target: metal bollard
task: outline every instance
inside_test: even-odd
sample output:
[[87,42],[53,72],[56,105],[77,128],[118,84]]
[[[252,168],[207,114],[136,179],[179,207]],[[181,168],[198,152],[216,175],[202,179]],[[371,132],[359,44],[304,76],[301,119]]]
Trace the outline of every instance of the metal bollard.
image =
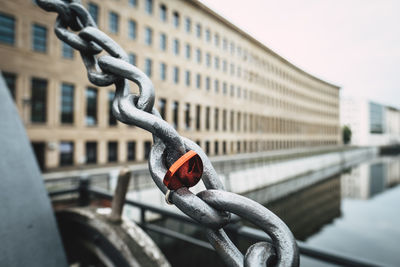
[[129,183],[131,176],[131,172],[129,168],[125,167],[120,172],[118,178],[117,184],[112,202],[112,208],[111,213],[109,217],[109,220],[113,222],[120,222],[124,204],[125,204],[125,200],[126,194],[128,190]]

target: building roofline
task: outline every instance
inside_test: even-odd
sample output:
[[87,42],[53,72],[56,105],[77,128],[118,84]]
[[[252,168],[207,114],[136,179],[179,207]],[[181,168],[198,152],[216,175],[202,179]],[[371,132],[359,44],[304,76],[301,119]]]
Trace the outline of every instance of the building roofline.
[[297,71],[307,76],[312,79],[330,86],[340,89],[341,87],[323,80],[305,71],[299,67],[290,62],[269,48],[264,44],[260,41],[228,20],[198,0],[183,0],[200,9],[220,22],[249,40],[259,47],[264,50],[268,53],[274,56],[284,63],[295,69]]

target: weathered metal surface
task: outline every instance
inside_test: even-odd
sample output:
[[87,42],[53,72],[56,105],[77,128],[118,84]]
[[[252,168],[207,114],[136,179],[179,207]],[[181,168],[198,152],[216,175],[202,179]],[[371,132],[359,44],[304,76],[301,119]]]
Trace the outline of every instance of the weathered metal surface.
[[67,266],[66,260],[50,203],[44,184],[29,141],[17,110],[1,75],[0,76],[0,202],[0,266]]
[[[230,222],[230,212],[238,213],[241,217],[253,221],[272,237],[278,263],[282,266],[298,266],[298,255],[297,246],[288,228],[281,220],[266,209],[262,209],[249,200],[234,194],[230,193],[229,197],[234,205],[225,202],[220,198],[224,196],[223,186],[209,159],[200,147],[192,141],[180,136],[174,128],[161,118],[158,112],[154,107],[154,87],[149,78],[140,70],[127,62],[126,52],[108,36],[99,30],[85,8],[76,0],[65,1],[37,0],[39,6],[48,11],[57,12],[56,32],[60,39],[69,44],[80,52],[83,61],[87,69],[89,80],[97,86],[106,86],[114,82],[116,89],[112,110],[114,115],[119,121],[145,129],[153,134],[154,144],[150,152],[149,167],[153,180],[161,191],[166,194],[168,189],[163,183],[163,178],[170,166],[189,150],[194,150],[200,157],[203,162],[204,168],[202,180],[208,190],[198,196],[194,195],[188,188],[183,187],[171,192],[169,199],[183,212],[211,230],[207,230],[210,242],[228,265],[235,266],[243,266],[245,257],[240,253],[221,228]],[[138,85],[140,90],[139,95],[131,94],[128,81],[129,79]],[[111,55],[95,56],[99,53],[98,47],[102,48]],[[67,31],[68,26],[74,30],[78,24],[78,34]],[[258,253],[253,252],[248,254],[247,258],[257,257]],[[257,259],[248,259],[252,263],[257,262]],[[215,203],[225,203],[223,206]],[[244,204],[240,208],[241,200]]]
[[110,220],[111,208],[102,208],[86,207],[63,210],[56,213],[58,223],[60,227],[61,233],[68,258],[70,264],[79,263],[84,266],[95,266],[142,267],[169,267],[170,265],[162,253],[150,237],[139,227],[133,222],[122,217],[119,223]]
[[129,184],[131,177],[131,171],[127,168],[125,168],[120,171],[118,178],[117,184],[112,202],[112,211],[109,218],[111,221],[118,222],[121,220],[122,213],[124,204],[125,204],[125,199]]

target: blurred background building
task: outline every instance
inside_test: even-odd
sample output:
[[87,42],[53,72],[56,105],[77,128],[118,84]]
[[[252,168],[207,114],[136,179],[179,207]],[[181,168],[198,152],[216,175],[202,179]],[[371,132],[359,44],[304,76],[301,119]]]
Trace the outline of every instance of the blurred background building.
[[400,145],[400,110],[393,107],[387,106],[361,98],[348,98],[350,97],[341,99],[341,124],[349,127],[352,133],[351,142],[352,145],[361,146],[391,146]]
[[[127,51],[131,63],[143,70],[154,83],[157,98],[155,104],[162,116],[183,135],[197,142],[210,155],[224,155],[313,146],[338,145],[340,141],[339,108],[339,87],[319,79],[302,70],[275,53],[242,30],[197,1],[122,0],[116,1],[82,1],[101,29],[107,33]],[[110,107],[114,92],[114,87],[95,88],[88,80],[79,53],[57,39],[53,32],[56,15],[44,12],[32,0],[0,0],[0,67],[26,127],[39,163],[43,171],[68,169],[83,165],[100,166],[143,161],[148,157],[152,140],[151,135],[140,129],[117,122],[111,114]]]

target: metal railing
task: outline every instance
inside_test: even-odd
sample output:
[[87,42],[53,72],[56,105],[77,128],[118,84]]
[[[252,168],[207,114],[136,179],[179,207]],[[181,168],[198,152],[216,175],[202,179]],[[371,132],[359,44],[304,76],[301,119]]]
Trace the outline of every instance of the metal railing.
[[[172,211],[151,205],[127,199],[124,204],[140,210],[140,219],[136,223],[147,231],[152,232],[185,242],[206,249],[214,251],[214,249],[208,242],[197,239],[189,235],[170,229],[153,224],[146,219],[146,213],[150,212],[158,215],[162,218],[175,220],[184,223],[192,225],[202,230],[204,227],[194,220],[185,215],[176,213]],[[301,241],[297,241],[299,249],[301,255],[327,263],[335,264],[343,266],[362,266],[366,267],[373,266],[380,266],[380,264],[374,262],[339,254],[335,252],[327,251],[315,248]],[[114,195],[103,189],[90,186],[90,179],[84,178],[79,180],[79,185],[76,187],[49,192],[49,197],[58,197],[68,195],[76,195],[78,206],[86,206],[90,205],[92,199],[100,199],[111,200]],[[240,217],[234,217],[233,222],[224,228],[229,234],[238,237],[246,238],[253,241],[265,241],[272,244],[270,237],[262,231],[248,226],[240,225]]]

